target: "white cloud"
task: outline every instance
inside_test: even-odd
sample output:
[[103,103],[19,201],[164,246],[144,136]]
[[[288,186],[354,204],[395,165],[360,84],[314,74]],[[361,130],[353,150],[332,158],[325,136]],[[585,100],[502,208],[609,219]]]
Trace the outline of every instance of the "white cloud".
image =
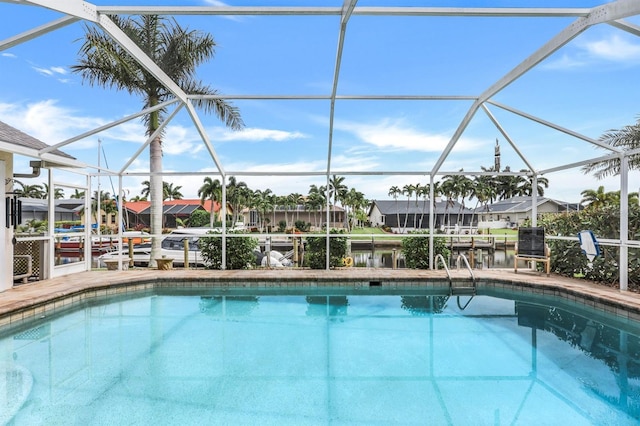
[[211,137],[213,140],[225,142],[230,141],[264,141],[268,140],[273,141],[285,141],[295,139],[307,138],[306,134],[297,131],[291,132],[280,130],[253,128],[246,128],[240,131],[234,131],[221,127],[211,130]]
[[[450,141],[450,135],[427,133],[411,127],[411,125],[400,119],[385,119],[372,123],[337,122],[335,128],[350,133],[351,133],[364,143],[376,146],[378,148],[393,150],[431,152],[442,152]],[[456,150],[469,150],[476,146],[477,142],[467,138],[461,138],[456,145]]]
[[33,69],[39,73],[47,76],[51,76],[54,74],[53,71],[52,71],[48,69],[36,67],[33,67]]
[[[50,99],[29,104],[0,104],[0,114],[6,123],[50,145],[58,143],[106,123],[103,119],[77,115],[74,110],[58,106],[57,101]],[[96,145],[94,141],[79,141],[72,144],[74,148],[85,148]]]
[[188,128],[178,125],[168,125],[163,140],[163,152],[166,154],[181,154],[188,153],[191,155],[197,154],[204,150],[204,144],[194,128]]
[[32,66],[33,69],[39,73],[46,76],[62,75],[66,75],[67,73],[66,69],[62,67],[52,66],[54,67],[45,68],[34,66]]
[[17,58],[17,56],[15,54],[11,53],[4,52],[0,54],[0,56],[11,58]]
[[640,43],[633,43],[617,34],[613,34],[608,38],[584,43],[584,47],[589,54],[594,57],[612,61],[622,62],[631,61],[636,61],[640,60]]
[[544,69],[549,69],[553,70],[560,69],[573,69],[582,67],[586,65],[588,61],[581,60],[576,57],[572,57],[564,53],[560,58],[554,60],[547,63],[545,62],[540,66]]
[[575,44],[563,51],[563,54],[558,58],[543,64],[541,68],[554,70],[563,69],[575,69],[592,65],[596,62],[606,61],[606,62],[623,64],[636,63],[640,63],[640,43],[633,43],[631,38],[623,37],[619,34],[612,33],[603,38],[597,39],[577,41]]

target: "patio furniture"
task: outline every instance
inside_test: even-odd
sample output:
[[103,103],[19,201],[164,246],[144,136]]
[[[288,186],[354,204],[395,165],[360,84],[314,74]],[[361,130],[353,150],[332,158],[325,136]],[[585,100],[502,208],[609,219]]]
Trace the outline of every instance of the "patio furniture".
[[538,227],[522,228],[518,228],[518,240],[515,246],[514,265],[514,272],[517,273],[518,269],[518,261],[522,260],[537,263],[537,262],[544,263],[546,275],[549,276],[550,272],[550,250],[545,241],[544,227]]

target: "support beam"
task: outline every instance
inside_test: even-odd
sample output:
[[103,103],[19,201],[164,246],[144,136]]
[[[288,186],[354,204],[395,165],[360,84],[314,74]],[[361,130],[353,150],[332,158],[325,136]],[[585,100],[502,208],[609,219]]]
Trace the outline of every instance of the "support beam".
[[[510,145],[512,148],[526,165],[529,170],[533,171],[535,170],[533,166],[519,149],[518,147],[495,117],[491,112],[486,106],[485,104],[482,104],[482,108],[486,114]],[[497,169],[496,172],[500,172]]]
[[64,27],[78,21],[79,18],[67,16],[51,22],[6,39],[0,42],[0,51],[5,50],[48,33]]
[[628,202],[628,180],[629,158],[627,155],[622,155],[620,159],[620,215],[619,219],[620,223],[620,245],[619,268],[619,287],[621,291],[628,291],[628,235],[629,231],[628,222],[629,217]]

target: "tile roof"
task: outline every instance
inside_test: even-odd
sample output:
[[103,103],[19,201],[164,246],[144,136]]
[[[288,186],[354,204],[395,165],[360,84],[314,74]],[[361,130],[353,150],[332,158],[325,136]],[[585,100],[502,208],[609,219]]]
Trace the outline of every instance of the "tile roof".
[[[167,200],[163,201],[163,209],[165,213],[175,214],[181,210],[192,211],[200,206],[204,207],[205,211],[211,212],[212,200],[207,200],[203,203],[201,203],[200,199],[181,199],[179,200]],[[123,204],[125,208],[137,214],[141,213],[145,210],[150,208],[150,201],[127,201]],[[214,204],[215,212],[219,211],[221,207],[220,203],[216,202]]]

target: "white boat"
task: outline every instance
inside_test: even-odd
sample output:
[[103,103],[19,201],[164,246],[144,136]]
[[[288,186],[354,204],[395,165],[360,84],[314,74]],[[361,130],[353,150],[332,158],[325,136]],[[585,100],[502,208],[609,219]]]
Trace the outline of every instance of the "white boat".
[[[184,249],[185,239],[188,239],[188,263],[192,266],[205,266],[205,261],[199,249],[198,240],[211,232],[221,234],[221,229],[201,228],[180,228],[173,231],[163,238],[161,245],[161,252],[159,256],[166,259],[172,259],[175,266],[184,266],[185,260],[185,251]],[[258,246],[254,252],[256,256],[256,265],[274,267],[289,267],[294,265],[291,259],[292,251],[283,254],[275,250],[270,250],[269,263],[267,263],[267,257],[265,253],[261,253]],[[151,256],[151,243],[134,245],[132,253],[133,264],[137,266],[148,266]],[[122,259],[125,263],[130,259],[129,248],[125,246],[120,253],[116,250],[105,253],[97,258],[102,261],[115,260]]]
[[[198,240],[212,229],[206,228],[185,228],[175,230],[163,238],[161,244],[161,250],[159,257],[173,260],[173,264],[179,266],[184,266],[185,260],[185,238],[188,242],[188,264],[194,266],[200,266],[204,265],[204,259],[198,247]],[[151,256],[151,242],[139,244],[133,246],[132,257],[134,265],[139,266],[148,266]],[[123,259],[126,263],[130,258],[129,247],[124,247],[121,252],[114,250],[103,254],[97,258],[102,261]]]
[[272,267],[276,268],[283,267],[290,267],[294,265],[290,258],[283,254],[278,251],[270,250],[269,256],[264,255],[262,258],[260,263],[262,267]]

